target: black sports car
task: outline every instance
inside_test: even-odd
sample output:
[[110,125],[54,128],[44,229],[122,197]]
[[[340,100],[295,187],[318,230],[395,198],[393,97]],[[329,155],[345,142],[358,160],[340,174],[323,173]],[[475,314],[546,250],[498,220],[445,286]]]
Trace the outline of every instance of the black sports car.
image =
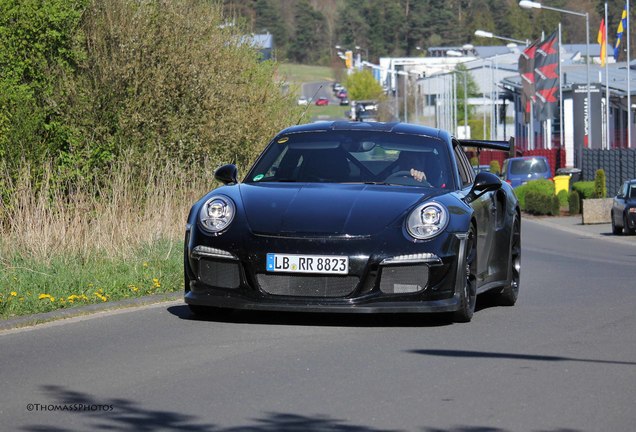
[[185,300],[194,314],[203,314],[219,308],[284,311],[341,312],[451,312],[455,321],[468,322],[473,316],[477,294],[492,290],[505,305],[515,304],[518,295],[520,272],[520,209],[511,187],[489,172],[474,173],[462,146],[509,150],[509,143],[497,141],[461,141],[440,130],[406,123],[322,122],[286,128],[275,136],[240,183],[235,165],[222,165],[214,175],[224,185],[208,193],[193,206],[188,217],[185,240]]
[[621,232],[631,235],[636,233],[636,179],[625,181],[614,198],[611,213],[611,221],[613,234],[621,234]]

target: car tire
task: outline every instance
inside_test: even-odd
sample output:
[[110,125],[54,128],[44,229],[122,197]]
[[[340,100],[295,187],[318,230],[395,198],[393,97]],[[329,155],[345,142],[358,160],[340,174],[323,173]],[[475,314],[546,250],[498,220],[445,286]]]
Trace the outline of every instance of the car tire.
[[612,233],[615,235],[620,235],[622,232],[622,228],[617,226],[616,227],[614,214],[615,213],[611,212],[611,221]]
[[502,306],[512,306],[516,303],[518,296],[520,279],[521,257],[521,232],[519,219],[515,216],[513,223],[512,233],[511,231],[509,266],[510,284],[506,285],[500,294],[498,300]]
[[623,229],[625,234],[628,235],[632,235],[636,233],[636,230],[629,227],[626,215],[623,215]]
[[476,302],[476,289],[477,259],[476,236],[476,231],[475,226],[471,224],[467,240],[465,254],[465,272],[461,272],[464,276],[463,281],[462,288],[459,294],[460,304],[459,309],[453,313],[453,321],[465,323],[470,322],[474,314]]

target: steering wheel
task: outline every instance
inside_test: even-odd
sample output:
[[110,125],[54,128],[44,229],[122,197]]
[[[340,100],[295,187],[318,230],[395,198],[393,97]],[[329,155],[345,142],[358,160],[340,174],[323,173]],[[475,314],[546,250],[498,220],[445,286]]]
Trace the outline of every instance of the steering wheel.
[[[400,180],[397,184],[420,186],[433,187],[427,180],[418,181],[411,175],[410,171],[404,170],[400,170],[388,176],[384,181],[386,183],[395,183],[395,181]],[[406,180],[406,182],[403,181]]]

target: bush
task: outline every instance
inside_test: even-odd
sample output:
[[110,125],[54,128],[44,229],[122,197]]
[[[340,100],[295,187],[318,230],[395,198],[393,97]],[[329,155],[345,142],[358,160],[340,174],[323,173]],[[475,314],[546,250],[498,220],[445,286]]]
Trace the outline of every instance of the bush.
[[571,194],[569,196],[569,213],[572,215],[576,215],[580,213],[580,197],[577,191],[573,190]]
[[607,194],[606,182],[606,178],[605,173],[603,169],[598,169],[595,174],[594,187],[594,198],[606,198]]
[[569,194],[567,190],[560,190],[558,194],[557,195],[559,201],[559,205],[562,207],[566,207],[568,206],[569,198]]
[[551,205],[550,209],[551,213],[549,213],[553,216],[559,216],[560,214],[560,202],[558,196],[554,195],[553,195],[551,199]]
[[492,160],[490,163],[490,172],[494,174],[499,175],[501,174],[501,168],[498,160]]
[[471,166],[475,167],[479,166],[479,159],[475,156],[474,156],[470,158],[470,162]]
[[581,199],[588,199],[594,197],[594,181],[580,181],[572,184],[572,190],[577,192]]
[[521,210],[524,211],[526,210],[525,201],[525,197],[528,190],[528,185],[526,184],[527,185],[522,185],[514,189],[514,192],[517,197],[519,204]]
[[[554,184],[552,181],[543,179],[528,182],[525,186],[525,211],[534,214],[542,215],[543,214],[553,215],[558,214],[559,210],[558,204],[559,202],[554,192]],[[556,204],[556,211],[555,208],[555,202]]]

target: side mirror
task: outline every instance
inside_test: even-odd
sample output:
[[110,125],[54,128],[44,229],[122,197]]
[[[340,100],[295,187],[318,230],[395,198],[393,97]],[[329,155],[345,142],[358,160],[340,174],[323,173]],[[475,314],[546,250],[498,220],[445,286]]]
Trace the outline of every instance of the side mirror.
[[487,192],[497,190],[501,188],[502,184],[501,179],[497,176],[491,173],[487,172],[480,172],[476,177],[473,187],[467,196],[467,200],[470,202]]
[[220,167],[215,171],[214,175],[215,179],[222,183],[226,185],[230,184],[234,184],[238,183],[238,171],[237,167],[233,164],[228,164]]

